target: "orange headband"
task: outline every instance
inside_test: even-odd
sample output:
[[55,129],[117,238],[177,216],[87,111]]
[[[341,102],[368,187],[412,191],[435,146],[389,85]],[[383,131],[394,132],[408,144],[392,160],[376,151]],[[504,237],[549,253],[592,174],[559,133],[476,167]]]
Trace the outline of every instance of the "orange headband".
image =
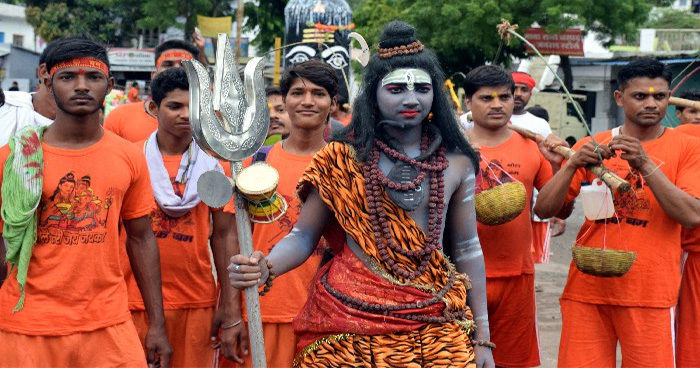
[[192,54],[188,52],[182,51],[171,51],[161,54],[161,55],[156,62],[156,66],[158,66],[166,59],[173,58],[177,58],[181,60],[189,60],[193,58]]
[[79,58],[72,59],[65,61],[60,62],[54,65],[51,69],[49,74],[52,78],[55,72],[61,69],[72,67],[87,67],[97,69],[103,72],[107,77],[109,74],[109,69],[107,65],[102,61],[98,59],[89,57],[85,57]]

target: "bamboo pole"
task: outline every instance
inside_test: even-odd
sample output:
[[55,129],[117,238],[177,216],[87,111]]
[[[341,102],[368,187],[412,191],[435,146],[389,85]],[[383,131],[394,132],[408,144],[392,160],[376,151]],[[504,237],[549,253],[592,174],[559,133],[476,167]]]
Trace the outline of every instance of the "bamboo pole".
[[700,101],[698,101],[686,99],[675,97],[670,97],[669,100],[669,104],[686,108],[691,108],[700,110]]
[[[585,167],[591,172],[603,181],[611,188],[619,192],[624,192],[630,189],[630,184],[612,171],[608,170],[602,165],[592,165]],[[509,124],[507,126],[512,130],[517,132],[527,138],[539,143],[544,139],[541,135],[526,129]],[[570,148],[562,146],[558,146],[554,150],[556,153],[561,155],[568,159],[576,152]]]

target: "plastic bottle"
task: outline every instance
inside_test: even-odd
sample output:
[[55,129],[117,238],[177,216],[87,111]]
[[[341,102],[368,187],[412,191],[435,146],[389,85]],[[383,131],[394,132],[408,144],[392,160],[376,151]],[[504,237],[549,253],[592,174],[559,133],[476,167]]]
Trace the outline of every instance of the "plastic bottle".
[[603,182],[596,178],[592,183],[584,182],[582,184],[580,194],[583,205],[584,213],[587,219],[591,221],[610,218],[614,216],[615,211],[612,194],[611,194],[610,190]]

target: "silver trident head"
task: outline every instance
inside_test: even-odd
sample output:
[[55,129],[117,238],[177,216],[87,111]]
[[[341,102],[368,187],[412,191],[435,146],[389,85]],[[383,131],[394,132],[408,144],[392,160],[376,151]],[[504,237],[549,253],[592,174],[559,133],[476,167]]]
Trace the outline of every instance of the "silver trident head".
[[269,122],[269,113],[264,89],[263,68],[263,58],[257,57],[248,62],[244,71],[245,85],[241,80],[229,40],[227,34],[219,34],[217,44],[216,67],[213,92],[206,68],[196,60],[183,61],[183,66],[187,74],[190,86],[190,123],[196,142],[211,155],[228,162],[239,162],[253,155],[262,145],[265,139]]
[[242,168],[242,161],[255,154],[265,141],[269,119],[269,112],[264,89],[263,68],[263,59],[258,57],[251,60],[246,66],[244,72],[245,85],[241,80],[229,40],[227,34],[219,34],[217,43],[216,68],[213,90],[208,72],[202,64],[195,60],[182,61],[189,82],[190,110],[190,125],[196,143],[215,158],[231,162],[233,179],[217,171],[211,171],[203,174],[198,181],[198,193],[203,202],[212,207],[221,208],[231,199],[235,177]]

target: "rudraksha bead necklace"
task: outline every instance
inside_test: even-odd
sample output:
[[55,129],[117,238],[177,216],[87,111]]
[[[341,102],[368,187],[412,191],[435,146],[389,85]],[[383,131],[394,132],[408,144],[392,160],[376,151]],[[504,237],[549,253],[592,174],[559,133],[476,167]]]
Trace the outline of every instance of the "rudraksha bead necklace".
[[[374,149],[364,170],[368,209],[378,251],[383,262],[390,268],[393,274],[410,280],[417,278],[424,273],[429,263],[432,252],[442,248],[440,241],[444,209],[444,170],[448,167],[448,162],[445,156],[445,147],[441,146],[436,152],[428,157],[426,162],[417,161],[390,147],[380,140],[376,140]],[[393,239],[391,230],[383,204],[383,195],[381,185],[392,187],[405,191],[414,189],[421,183],[417,180],[427,176],[430,180],[429,215],[429,222],[426,243],[421,249],[413,250],[405,249]],[[416,179],[408,183],[396,183],[389,180],[379,168],[380,149],[388,156],[412,165],[420,169],[420,173]],[[407,270],[392,258],[387,247],[395,252],[408,257],[418,257],[419,264],[416,270]],[[425,129],[421,141],[421,152],[425,152],[428,148],[428,135]]]

